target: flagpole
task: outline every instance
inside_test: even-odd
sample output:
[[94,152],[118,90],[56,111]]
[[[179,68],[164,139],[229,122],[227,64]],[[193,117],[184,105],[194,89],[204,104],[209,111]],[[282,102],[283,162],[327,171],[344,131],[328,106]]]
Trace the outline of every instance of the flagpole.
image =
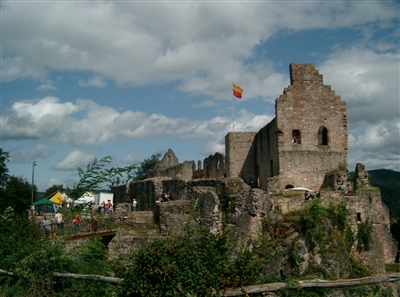
[[243,89],[238,86],[236,86],[232,81],[233,88],[233,92],[232,109],[232,129],[234,133],[234,105],[235,97],[240,98],[242,98],[242,95]]
[[234,133],[234,101],[235,97],[233,95],[232,99],[233,97],[232,102],[232,129]]

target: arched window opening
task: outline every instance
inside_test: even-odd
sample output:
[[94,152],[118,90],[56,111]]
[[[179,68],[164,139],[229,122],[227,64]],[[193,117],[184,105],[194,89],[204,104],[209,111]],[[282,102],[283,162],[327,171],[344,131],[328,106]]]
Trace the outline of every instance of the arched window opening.
[[218,170],[220,167],[220,160],[217,161],[216,169]]
[[301,134],[300,130],[293,130],[292,133],[292,143],[294,143],[301,144]]
[[170,161],[170,156],[168,154],[167,159],[168,164]]
[[321,126],[318,131],[318,144],[321,145],[328,145],[328,131],[326,127]]

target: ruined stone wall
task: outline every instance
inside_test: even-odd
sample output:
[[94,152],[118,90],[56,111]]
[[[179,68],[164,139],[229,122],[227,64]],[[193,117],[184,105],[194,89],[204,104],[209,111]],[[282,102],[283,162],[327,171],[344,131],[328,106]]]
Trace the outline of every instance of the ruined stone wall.
[[204,159],[203,165],[203,169],[199,169],[193,172],[193,179],[206,178],[216,178],[225,176],[226,169],[225,160],[225,156],[222,154],[217,152],[213,155],[211,155],[208,157]]
[[113,197],[113,202],[114,204],[117,203],[131,202],[131,197],[129,185],[124,184],[122,185],[113,186],[110,191],[114,194]]
[[322,185],[321,188],[326,189],[334,190],[337,189],[341,190],[346,193],[353,188],[352,186],[352,182],[348,179],[350,179],[347,169],[346,171],[340,171],[329,173],[326,175]]
[[[185,200],[173,200],[169,202],[162,203],[156,207],[160,220],[160,229],[163,235],[178,231],[179,225],[186,222],[188,218],[188,211],[196,206],[195,211],[203,224],[209,226],[212,232],[217,232],[221,229],[222,219],[222,213],[227,214],[226,221],[231,230],[249,237],[250,238],[257,238],[261,229],[262,219],[268,216],[271,208],[266,192],[258,189],[252,189],[240,178],[205,179],[186,181],[176,184],[178,180],[165,181],[165,186],[171,189],[176,188],[180,188],[181,197],[178,193],[175,194],[176,199],[185,198]],[[178,208],[174,209],[176,205],[177,201],[181,201]],[[171,230],[172,225],[175,230]],[[182,189],[185,185],[186,189]]]
[[136,199],[138,203],[137,208],[138,211],[146,211],[153,210],[155,205],[155,201],[159,195],[163,193],[162,181],[166,178],[153,178],[142,181],[134,182],[130,183],[130,190],[132,197]]
[[186,180],[175,179],[171,179],[169,180],[164,180],[162,181],[162,185],[163,193],[168,192],[169,192],[171,196],[171,200],[186,200],[187,198],[187,191],[188,187],[187,185],[188,181]]
[[[369,218],[372,222],[374,227],[373,242],[370,251],[355,254],[356,259],[368,264],[377,273],[382,273],[384,268],[384,263],[394,263],[397,253],[397,243],[393,238],[390,232],[390,221],[388,208],[382,203],[380,193],[372,191],[363,191],[359,192],[355,195],[345,195],[340,191],[321,192],[321,204],[327,208],[332,203],[336,205],[342,202],[346,202],[346,206],[349,211],[348,222],[356,235],[359,222],[364,222]],[[296,196],[288,198],[277,195],[270,198],[274,211],[280,211],[284,213],[303,209],[306,204],[303,193]]]
[[[304,187],[320,188],[325,173],[346,164],[347,150],[347,122],[346,103],[337,96],[330,86],[323,85],[322,75],[315,69],[313,64],[290,64],[291,84],[276,101],[276,118],[277,122],[279,155],[279,177],[284,180],[283,184],[299,184]],[[313,184],[308,181],[308,175],[319,171],[321,177],[318,184]],[[298,177],[296,181],[292,179]]]
[[254,140],[256,133],[252,132],[229,132],[225,137],[225,145],[226,167],[226,177],[240,177],[247,181],[251,178],[255,179],[255,147]]
[[358,191],[356,196],[345,196],[346,202],[352,216],[350,219],[353,224],[354,229],[357,229],[357,217],[358,215],[363,223],[368,218],[370,218],[373,224],[374,230],[374,236],[371,251],[359,255],[360,259],[372,264],[374,263],[378,264],[383,263],[394,263],[397,253],[397,244],[392,237],[390,230],[390,220],[389,211],[382,201],[380,192],[372,191]]
[[255,138],[256,158],[256,168],[255,172],[256,176],[255,181],[256,181],[256,185],[262,189],[266,189],[268,186],[268,179],[279,174],[279,170],[278,147],[278,136],[276,124],[276,119],[273,119],[269,124],[261,129],[257,134]]
[[325,178],[325,174],[335,168],[338,168],[338,164],[342,164],[346,157],[346,153],[330,152],[316,152],[306,151],[302,152],[284,151],[279,152],[280,166],[281,164],[280,170],[281,190],[283,190],[286,186],[291,185],[295,187],[304,187],[319,191],[323,184]]

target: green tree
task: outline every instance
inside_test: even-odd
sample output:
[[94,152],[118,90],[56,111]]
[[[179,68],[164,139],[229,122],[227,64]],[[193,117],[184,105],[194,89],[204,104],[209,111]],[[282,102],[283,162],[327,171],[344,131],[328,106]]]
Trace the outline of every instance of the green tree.
[[150,155],[152,156],[139,163],[139,165],[137,169],[136,170],[135,176],[133,179],[134,181],[138,181],[146,179],[148,171],[154,169],[156,165],[160,162],[161,153],[157,153]]
[[5,186],[9,177],[8,174],[8,169],[5,163],[9,161],[9,153],[2,150],[2,148],[0,148],[0,190],[4,189]]
[[[29,208],[31,204],[32,196],[32,187],[30,183],[25,179],[21,175],[21,177],[12,176],[8,178],[2,197],[0,205],[0,211],[4,211],[7,207],[11,206],[17,213],[24,215]],[[37,193],[37,188],[35,185],[33,189],[34,193],[35,198]]]
[[58,184],[60,185],[54,185],[49,188],[45,191],[44,196],[46,198],[51,198],[55,193],[59,191],[61,193],[65,191],[63,184]]
[[255,284],[260,281],[261,265],[261,260],[257,251],[246,246],[238,248],[236,235],[226,230],[220,233],[214,234],[206,227],[199,225],[193,226],[189,224],[184,227],[184,232],[167,238],[159,238],[142,242],[140,250],[132,252],[129,261],[132,265],[128,265],[122,274],[124,281],[120,287],[119,296],[211,296],[213,290],[221,291],[229,287],[238,287],[251,284]]
[[124,167],[118,167],[106,168],[107,164],[111,163],[113,157],[107,156],[99,160],[96,157],[93,162],[87,165],[86,171],[79,167],[77,168],[78,172],[79,179],[78,183],[74,185],[73,189],[68,192],[68,196],[74,199],[81,197],[85,192],[90,191],[95,191],[99,190],[101,185],[107,184],[111,186],[119,179],[125,176],[128,179],[132,179],[137,165],[135,164]]

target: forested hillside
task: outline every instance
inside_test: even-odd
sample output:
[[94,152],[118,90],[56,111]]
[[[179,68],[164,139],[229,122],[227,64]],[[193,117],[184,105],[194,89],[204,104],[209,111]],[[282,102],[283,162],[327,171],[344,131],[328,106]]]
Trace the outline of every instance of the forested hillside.
[[382,200],[389,209],[390,211],[391,218],[400,218],[400,172],[391,170],[383,169],[377,169],[368,171],[370,175],[370,184],[375,187],[379,187],[381,194]]

